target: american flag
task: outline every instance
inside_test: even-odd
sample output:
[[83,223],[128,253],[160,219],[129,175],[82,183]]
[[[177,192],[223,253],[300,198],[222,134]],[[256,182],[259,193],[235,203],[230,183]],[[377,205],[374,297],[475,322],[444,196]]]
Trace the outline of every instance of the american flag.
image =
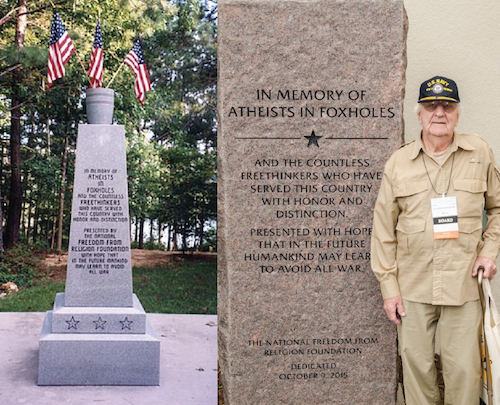
[[92,52],[90,66],[88,73],[88,75],[91,79],[90,88],[97,88],[102,87],[103,81],[103,43],[102,39],[100,23],[98,21],[96,28],[95,34],[95,38]]
[[134,87],[134,91],[135,95],[142,104],[144,104],[145,98],[145,93],[151,89],[151,84],[147,68],[144,59],[140,37],[135,43],[133,47],[126,57],[124,63],[131,68],[134,72],[136,77]]
[[48,67],[48,87],[57,79],[63,77],[65,74],[65,70],[64,66],[67,62],[75,50],[75,48],[67,32],[59,15],[54,11],[51,28],[51,34],[49,50]]

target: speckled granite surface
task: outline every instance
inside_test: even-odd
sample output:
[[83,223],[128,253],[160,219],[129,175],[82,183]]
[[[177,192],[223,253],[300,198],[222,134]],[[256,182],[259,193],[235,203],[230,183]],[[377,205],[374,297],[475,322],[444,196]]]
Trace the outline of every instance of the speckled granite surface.
[[333,1],[246,1],[220,0],[219,5],[219,237],[219,357],[228,405],[360,404],[387,405],[396,402],[396,329],[386,320],[378,284],[370,269],[369,256],[372,213],[385,161],[402,142],[402,97],[404,92],[406,19],[402,1]]

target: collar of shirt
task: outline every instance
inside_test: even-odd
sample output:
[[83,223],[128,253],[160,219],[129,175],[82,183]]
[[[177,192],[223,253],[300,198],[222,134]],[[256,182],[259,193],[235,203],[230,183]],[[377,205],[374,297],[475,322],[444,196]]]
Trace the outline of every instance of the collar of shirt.
[[[459,134],[454,133],[453,139],[451,147],[450,152],[451,153],[455,152],[459,148],[466,150],[475,150],[476,148],[469,143],[466,139]],[[422,131],[419,137],[415,141],[412,153],[409,157],[413,160],[419,157],[420,151],[424,151],[424,145],[422,139]]]

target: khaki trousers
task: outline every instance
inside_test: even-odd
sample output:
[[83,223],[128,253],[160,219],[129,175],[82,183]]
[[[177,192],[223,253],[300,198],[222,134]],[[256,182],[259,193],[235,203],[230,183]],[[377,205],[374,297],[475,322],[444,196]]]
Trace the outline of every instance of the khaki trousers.
[[480,300],[468,302],[461,306],[436,306],[403,300],[406,315],[398,327],[398,335],[403,367],[403,376],[406,405],[440,405],[440,397],[436,379],[436,370],[434,362],[435,335],[438,322],[440,327],[441,360],[445,387],[445,405],[477,405],[479,401],[481,382],[481,363],[480,352],[482,313]]

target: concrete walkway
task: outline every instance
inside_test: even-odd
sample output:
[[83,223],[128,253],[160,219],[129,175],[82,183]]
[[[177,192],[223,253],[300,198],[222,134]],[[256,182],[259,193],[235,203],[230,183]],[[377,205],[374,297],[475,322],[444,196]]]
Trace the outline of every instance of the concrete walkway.
[[40,387],[36,385],[38,368],[38,341],[45,313],[0,313],[0,405],[93,405],[217,405],[217,315],[186,315],[152,314],[147,315],[161,342],[160,387],[63,386]]

